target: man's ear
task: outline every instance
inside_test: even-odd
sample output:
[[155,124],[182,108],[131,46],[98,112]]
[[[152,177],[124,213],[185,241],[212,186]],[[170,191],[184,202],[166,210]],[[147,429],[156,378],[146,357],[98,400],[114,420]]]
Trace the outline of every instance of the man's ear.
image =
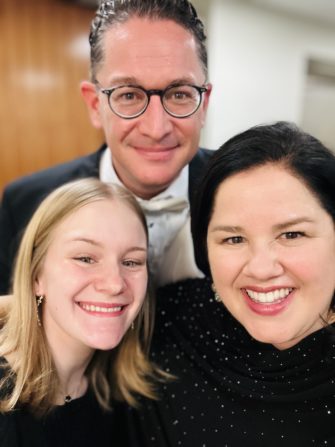
[[207,90],[203,95],[203,111],[202,126],[204,126],[207,112],[208,107],[209,103],[209,99],[212,91],[212,84],[208,83],[207,85],[206,83]]
[[99,105],[99,99],[96,87],[92,82],[86,81],[82,81],[80,85],[81,94],[85,102],[88,109],[89,114],[92,125],[96,128],[101,128],[102,126],[100,118]]

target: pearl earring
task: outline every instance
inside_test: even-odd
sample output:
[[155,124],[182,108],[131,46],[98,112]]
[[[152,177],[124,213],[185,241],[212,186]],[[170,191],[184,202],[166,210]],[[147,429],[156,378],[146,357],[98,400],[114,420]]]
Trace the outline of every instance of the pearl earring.
[[213,282],[212,285],[213,286],[211,286],[214,293],[214,297],[215,301],[220,302],[222,302],[222,300],[220,296],[216,290],[216,288]]

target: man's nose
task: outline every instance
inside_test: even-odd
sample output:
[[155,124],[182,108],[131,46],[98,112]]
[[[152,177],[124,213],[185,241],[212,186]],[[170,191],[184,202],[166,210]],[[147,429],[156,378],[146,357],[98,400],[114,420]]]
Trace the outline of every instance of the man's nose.
[[277,252],[274,248],[267,244],[263,244],[263,245],[250,248],[249,255],[244,267],[244,274],[257,280],[261,281],[265,281],[274,277],[277,277],[284,273],[284,268]]
[[107,293],[111,295],[118,295],[124,291],[126,286],[124,276],[123,278],[122,272],[119,266],[115,266],[111,267],[104,266],[98,272],[94,282],[95,289],[98,291]]
[[164,109],[159,95],[151,95],[149,103],[146,110],[138,119],[138,127],[141,133],[155,141],[160,141],[170,133],[173,129],[173,119]]

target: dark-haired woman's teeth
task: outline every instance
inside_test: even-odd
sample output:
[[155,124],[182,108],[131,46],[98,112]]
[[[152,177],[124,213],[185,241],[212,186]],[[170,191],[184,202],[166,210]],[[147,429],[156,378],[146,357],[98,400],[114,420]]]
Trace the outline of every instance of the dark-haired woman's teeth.
[[252,290],[246,289],[245,290],[248,295],[254,302],[259,303],[271,303],[284,299],[291,293],[293,289],[291,288],[280,288],[282,289],[277,289],[270,292],[257,292]]

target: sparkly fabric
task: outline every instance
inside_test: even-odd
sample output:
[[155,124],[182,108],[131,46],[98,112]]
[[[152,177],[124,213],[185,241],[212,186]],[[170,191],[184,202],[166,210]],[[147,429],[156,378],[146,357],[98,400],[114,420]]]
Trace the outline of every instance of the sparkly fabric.
[[143,401],[140,411],[128,409],[127,418],[134,430],[133,437],[141,446],[232,447],[266,447],[335,446],[335,347],[334,328],[326,328],[315,332],[290,349],[279,351],[271,345],[255,341],[233,317],[229,315],[222,304],[215,301],[208,280],[199,279],[168,286],[161,290],[158,297],[157,321],[153,347],[153,359],[166,370],[176,375],[178,380],[160,386],[161,400],[155,402]]

